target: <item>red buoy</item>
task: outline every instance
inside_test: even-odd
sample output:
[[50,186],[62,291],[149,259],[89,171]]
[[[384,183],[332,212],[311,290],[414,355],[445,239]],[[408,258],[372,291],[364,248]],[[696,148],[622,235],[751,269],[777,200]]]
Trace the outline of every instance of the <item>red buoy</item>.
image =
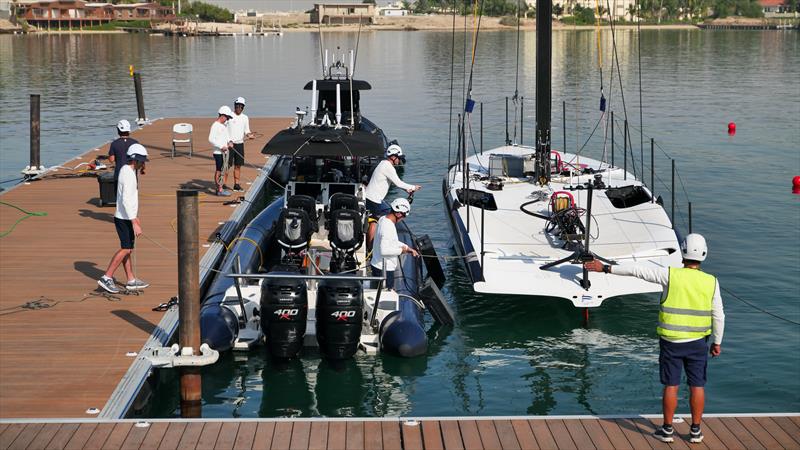
[[731,135],[735,135],[736,131],[736,125],[734,122],[730,122],[728,125],[728,134]]
[[793,188],[792,192],[795,194],[800,194],[800,176],[796,176],[794,177],[793,178]]

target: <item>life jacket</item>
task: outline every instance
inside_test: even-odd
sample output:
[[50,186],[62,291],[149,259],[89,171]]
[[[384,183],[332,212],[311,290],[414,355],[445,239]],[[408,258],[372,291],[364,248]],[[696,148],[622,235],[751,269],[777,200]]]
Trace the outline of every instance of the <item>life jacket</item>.
[[660,305],[659,320],[657,330],[659,336],[670,339],[697,339],[710,335],[712,330],[712,301],[716,289],[717,281],[715,277],[696,269],[682,268],[670,268],[668,293]]

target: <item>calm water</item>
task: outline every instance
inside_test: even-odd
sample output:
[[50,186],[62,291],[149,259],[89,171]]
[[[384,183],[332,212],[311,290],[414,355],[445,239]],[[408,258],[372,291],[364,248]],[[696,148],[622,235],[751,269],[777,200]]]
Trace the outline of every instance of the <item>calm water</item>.
[[[432,328],[428,358],[360,357],[335,368],[312,354],[279,368],[264,362],[258,351],[243,359],[229,355],[204,373],[204,415],[211,417],[346,415],[485,415],[659,412],[661,388],[657,378],[656,297],[638,296],[612,300],[593,312],[589,328],[583,328],[580,312],[564,301],[477,295],[465,287],[467,279],[460,265],[450,260],[445,293],[460,319],[455,329]],[[721,285],[760,307],[800,322],[800,197],[790,194],[791,177],[800,174],[800,87],[800,33],[644,31],[641,42],[645,132],[678,161],[678,168],[694,207],[693,228],[707,236],[711,250],[706,269],[719,276]],[[317,36],[307,33],[290,33],[280,38],[178,39],[129,35],[0,37],[0,180],[12,179],[27,162],[28,93],[42,93],[43,163],[54,166],[113,137],[116,120],[136,117],[135,99],[127,65],[133,64],[143,73],[148,116],[207,116],[211,121],[218,106],[245,95],[250,116],[287,116],[311,99],[300,87],[319,72]],[[363,94],[363,112],[400,142],[411,157],[405,179],[425,185],[409,221],[416,231],[430,234],[442,254],[453,254],[439,201],[440,183],[447,162],[451,34],[439,32],[383,32],[362,34],[356,75],[371,82],[375,90]],[[707,410],[715,412],[800,411],[800,327],[758,312],[725,294],[727,320],[723,355],[710,363]],[[554,37],[554,145],[562,146],[561,100],[567,101],[567,148],[581,145],[598,119],[599,81],[595,32],[557,32]],[[514,93],[515,33],[482,33],[472,96],[485,103],[485,146],[499,145],[504,134],[502,97]],[[636,34],[619,31],[616,43],[631,125],[639,126]],[[527,144],[533,134],[534,35],[523,35],[519,91],[527,97],[521,131]],[[177,383],[165,375],[147,415],[177,415]],[[623,116],[616,70],[611,81],[610,33],[604,33],[604,87],[618,118]],[[457,35],[455,104],[461,104],[464,40]],[[327,33],[325,47],[354,48],[356,34]],[[669,162],[659,148],[655,165],[660,179],[669,183]],[[602,132],[596,133],[584,152],[598,156],[602,147]],[[640,162],[638,129],[632,130],[637,167]],[[730,120],[739,126],[735,138],[725,134]],[[679,209],[684,212],[687,200],[679,188]],[[662,182],[656,181],[657,192],[670,198]],[[684,213],[675,221],[685,231]]]

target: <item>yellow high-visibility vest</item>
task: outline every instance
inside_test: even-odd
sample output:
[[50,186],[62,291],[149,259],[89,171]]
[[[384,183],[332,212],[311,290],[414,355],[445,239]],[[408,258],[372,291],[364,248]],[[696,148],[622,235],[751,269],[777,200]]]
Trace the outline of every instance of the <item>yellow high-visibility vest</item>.
[[698,339],[711,334],[712,320],[712,302],[716,287],[717,281],[715,277],[696,269],[682,268],[670,268],[668,293],[661,304],[657,332],[659,336],[671,339]]

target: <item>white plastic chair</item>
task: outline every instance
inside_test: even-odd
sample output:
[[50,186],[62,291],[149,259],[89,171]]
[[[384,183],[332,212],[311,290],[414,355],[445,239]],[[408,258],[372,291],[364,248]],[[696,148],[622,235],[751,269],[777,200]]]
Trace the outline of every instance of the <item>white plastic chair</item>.
[[178,147],[179,146],[189,147],[189,157],[192,158],[193,148],[193,128],[192,124],[186,123],[178,123],[173,126],[172,133],[173,131],[172,142],[172,153],[171,157],[174,158]]

